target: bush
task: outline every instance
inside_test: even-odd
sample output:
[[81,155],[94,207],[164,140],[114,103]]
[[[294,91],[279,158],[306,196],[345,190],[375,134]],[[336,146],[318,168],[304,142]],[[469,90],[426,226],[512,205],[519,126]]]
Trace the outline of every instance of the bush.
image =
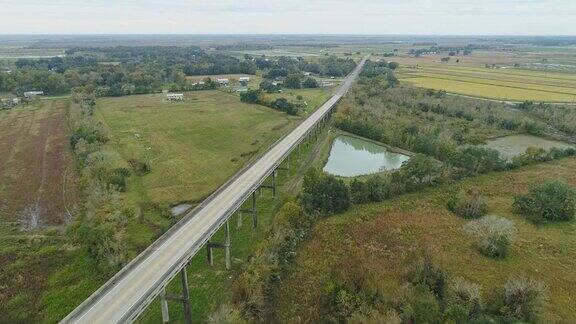
[[576,191],[563,182],[557,181],[549,181],[540,185],[532,187],[528,194],[516,197],[513,207],[515,211],[526,216],[529,219],[535,222],[556,221],[570,221],[574,219],[576,212]]
[[312,169],[306,175],[304,179],[303,190],[301,201],[307,213],[318,213],[326,215],[342,212],[348,209],[351,201],[349,188],[343,181],[325,173],[321,173],[316,170]]
[[500,156],[499,152],[493,149],[471,146],[473,147],[466,147],[454,153],[452,157],[450,157],[449,162],[454,166],[463,169],[469,174],[479,174],[488,172],[504,170],[506,167],[506,162]]
[[240,93],[240,98],[242,102],[249,103],[259,103],[261,100],[261,91],[259,90],[248,90],[248,91]]
[[477,220],[472,221],[464,226],[464,232],[469,235],[476,237],[477,241],[477,245],[481,252],[491,257],[505,257],[507,253],[510,243],[515,239],[516,229],[514,223],[507,219],[493,215],[489,215]]
[[479,285],[468,281],[462,278],[456,278],[451,283],[448,290],[448,306],[446,312],[448,316],[458,322],[465,322],[480,315],[482,312],[481,290]]
[[318,83],[314,78],[308,77],[303,81],[302,86],[304,88],[317,88],[319,87]]
[[447,274],[442,269],[435,266],[429,256],[420,259],[413,263],[409,270],[409,278],[414,285],[424,286],[441,300],[443,299],[445,294]]
[[454,213],[459,216],[468,219],[475,219],[479,218],[483,216],[487,213],[487,207],[486,203],[483,199],[479,190],[475,189],[471,189],[467,191],[467,195],[463,197],[460,195],[454,195],[448,199],[447,207]]
[[534,280],[523,278],[514,278],[507,281],[503,291],[504,315],[513,316],[521,320],[528,321],[534,321],[539,307],[545,299],[545,288],[543,284]]

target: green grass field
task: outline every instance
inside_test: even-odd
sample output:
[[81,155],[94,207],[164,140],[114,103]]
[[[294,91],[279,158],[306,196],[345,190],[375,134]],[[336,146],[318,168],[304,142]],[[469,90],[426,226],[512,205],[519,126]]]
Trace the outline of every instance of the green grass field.
[[[273,100],[284,97],[290,101],[295,102],[306,102],[307,104],[306,109],[305,107],[304,115],[308,115],[313,112],[317,109],[325,102],[330,98],[331,94],[331,88],[317,88],[315,89],[283,89],[282,93],[267,94],[263,95],[271,100]],[[302,96],[303,100],[298,100],[298,96]]]
[[[316,226],[311,237],[299,251],[297,259],[290,273],[274,293],[275,299],[273,306],[276,311],[276,319],[281,322],[318,322],[331,298],[330,288],[337,284],[334,280],[334,269],[347,269],[351,264],[378,279],[378,287],[392,300],[401,294],[406,267],[411,261],[413,256],[423,252],[429,254],[437,265],[446,270],[452,278],[459,277],[481,284],[483,297],[487,298],[495,288],[501,287],[508,278],[520,275],[531,277],[543,282],[547,287],[548,298],[541,312],[540,321],[544,323],[568,323],[576,320],[576,311],[573,306],[576,286],[576,251],[573,247],[576,242],[576,223],[565,223],[536,226],[510,211],[514,195],[525,193],[530,185],[549,179],[561,179],[576,187],[576,159],[568,158],[559,161],[526,167],[515,171],[490,174],[398,197],[387,202],[358,206],[341,215],[322,220]],[[474,246],[472,239],[462,233],[462,227],[467,221],[447,211],[446,198],[457,188],[478,188],[487,200],[490,213],[505,217],[514,221],[518,230],[517,238],[507,259],[497,260],[481,255]]]
[[521,101],[525,100],[551,102],[572,102],[576,100],[576,74],[554,72],[519,70],[521,69],[489,69],[477,66],[433,63],[425,62],[416,69],[403,67],[398,71],[398,76],[401,80],[416,86],[476,97],[504,100]]
[[150,162],[152,172],[130,183],[129,192],[137,199],[149,199],[154,202],[172,204],[185,201],[197,202],[203,199],[230,177],[248,161],[290,129],[298,119],[262,106],[244,104],[239,101],[238,97],[218,91],[201,91],[188,93],[184,102],[177,103],[165,102],[162,95],[146,95],[99,99],[97,111],[99,117],[107,126],[111,135],[111,144],[127,159],[137,159]]

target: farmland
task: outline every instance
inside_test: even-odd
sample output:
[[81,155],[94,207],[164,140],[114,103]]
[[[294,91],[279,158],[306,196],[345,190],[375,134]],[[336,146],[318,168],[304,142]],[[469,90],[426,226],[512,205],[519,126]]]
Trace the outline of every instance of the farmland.
[[0,203],[0,278],[0,322],[30,322],[40,312],[42,292],[48,287],[47,276],[64,262],[64,256],[69,250],[61,247],[64,240],[62,233],[71,219],[77,215],[78,195],[77,191],[74,160],[68,146],[67,101],[49,100],[34,103],[7,111],[0,112]]
[[99,101],[97,112],[109,130],[112,139],[110,143],[121,153],[126,160],[135,159],[150,162],[152,173],[134,180],[128,188],[137,200],[146,197],[156,203],[198,202],[222,184],[249,160],[267,147],[289,129],[297,120],[284,114],[262,106],[242,104],[237,97],[219,91],[187,92],[185,101],[180,103],[163,102],[163,95],[147,95],[116,98],[106,98]]
[[472,64],[466,65],[438,63],[430,60],[408,59],[398,59],[402,66],[398,73],[399,79],[416,86],[465,95],[493,99],[515,101],[523,101],[527,100],[541,102],[573,102],[576,97],[576,74],[507,68],[487,68]]
[[[572,185],[576,185],[576,176],[573,171],[576,166],[576,159],[569,158],[554,162],[532,166],[511,172],[490,174],[458,183],[451,183],[432,189],[395,198],[387,202],[355,207],[346,213],[320,221],[314,229],[309,240],[299,251],[294,265],[275,293],[274,308],[276,321],[289,322],[296,320],[315,322],[328,315],[326,308],[332,297],[329,291],[340,283],[334,277],[356,268],[378,280],[373,289],[383,289],[382,293],[393,303],[401,301],[403,277],[412,257],[422,253],[430,255],[433,261],[453,277],[461,277],[481,285],[483,297],[488,297],[496,287],[500,287],[513,274],[532,277],[546,284],[550,298],[542,310],[541,322],[572,322],[576,316],[573,307],[576,284],[576,273],[570,270],[576,267],[574,250],[576,226],[572,224],[536,226],[510,210],[515,195],[526,192],[531,184],[549,179],[563,179]],[[513,220],[518,228],[517,240],[513,245],[509,257],[504,260],[496,260],[480,255],[473,246],[473,241],[461,232],[465,221],[447,210],[445,197],[458,188],[478,188],[487,199],[489,212]]]
[[68,138],[66,124],[66,101],[54,100],[48,100],[35,103],[5,112],[0,112],[0,167],[0,219],[9,222],[17,223],[21,226],[32,230],[50,226],[64,225],[69,217],[66,210],[66,206],[74,203],[74,162],[68,148]]

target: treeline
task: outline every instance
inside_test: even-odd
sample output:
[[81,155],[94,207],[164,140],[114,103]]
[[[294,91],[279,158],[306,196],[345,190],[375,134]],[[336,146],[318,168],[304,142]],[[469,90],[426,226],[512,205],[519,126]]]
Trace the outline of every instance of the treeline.
[[[0,91],[21,95],[25,91],[40,90],[50,95],[66,94],[72,91],[94,94],[98,96],[117,96],[157,92],[165,88],[176,91],[199,90],[198,85],[187,80],[185,76],[229,74],[255,74],[258,69],[263,70],[266,77],[272,79],[305,72],[334,76],[345,76],[354,69],[356,63],[352,60],[333,57],[322,58],[317,62],[309,62],[302,58],[290,58],[286,57],[272,58],[247,56],[243,59],[219,53],[209,53],[197,47],[155,46],[144,46],[136,47],[118,46],[114,47],[74,48],[66,51],[67,56],[48,59],[21,59],[15,62],[15,70],[10,73],[0,73]],[[300,82],[311,82],[309,79]]]
[[447,95],[443,92],[398,85],[390,71],[373,77],[373,72],[365,72],[358,84],[341,103],[335,121],[336,125],[341,129],[352,133],[408,150],[433,156],[440,160],[445,161],[457,154],[460,146],[481,144],[494,135],[503,135],[513,133],[541,134],[547,125],[519,111],[510,109],[502,104]]
[[51,95],[66,94],[73,90],[77,92],[92,93],[98,96],[116,96],[157,92],[166,87],[175,90],[195,90],[196,86],[185,78],[190,75],[230,74],[237,73],[254,74],[257,68],[253,60],[241,60],[224,54],[209,54],[196,47],[126,47],[91,48],[77,48],[68,50],[65,58],[39,59],[22,59],[15,62],[16,69],[10,73],[0,73],[0,91],[10,92],[18,94],[31,90],[42,90]]
[[546,121],[550,125],[557,129],[570,135],[576,135],[576,111],[573,107],[540,103],[535,103],[530,101],[526,101],[517,105],[517,108],[532,114]]
[[[107,145],[108,137],[104,128],[94,117],[95,101],[94,95],[74,94],[70,104],[70,118],[73,131],[70,137],[70,146],[74,153],[77,166],[80,176],[79,184],[84,196],[84,204],[79,215],[73,222],[69,229],[69,236],[73,244],[82,248],[92,261],[94,265],[103,276],[112,275],[128,262],[138,251],[131,250],[128,244],[127,229],[130,223],[138,222],[144,214],[150,211],[168,218],[167,208],[152,204],[148,206],[136,206],[127,203],[125,193],[128,179],[132,176],[141,176],[150,172],[150,166],[147,162],[134,159],[127,161],[123,159],[119,153]],[[159,233],[165,229],[159,228]]]
[[287,99],[282,97],[273,100],[269,100],[263,96],[262,90],[255,90],[251,89],[244,92],[240,93],[240,97],[241,101],[247,103],[264,105],[274,109],[282,111],[288,114],[293,116],[298,115],[302,107],[301,105],[291,102]]
[[298,73],[307,72],[325,76],[343,77],[347,75],[354,70],[356,63],[355,61],[349,58],[345,59],[334,56],[331,56],[322,58],[316,62],[310,62],[301,57],[296,58],[290,57],[283,57],[273,58],[264,56],[253,58],[254,62],[258,68],[264,71],[265,78],[272,79],[280,77],[286,77],[290,74],[294,74]]

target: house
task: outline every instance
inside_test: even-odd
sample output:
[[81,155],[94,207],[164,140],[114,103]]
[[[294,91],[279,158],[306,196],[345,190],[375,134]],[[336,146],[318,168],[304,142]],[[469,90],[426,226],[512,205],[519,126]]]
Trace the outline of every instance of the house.
[[167,100],[172,101],[183,101],[184,97],[184,94],[180,93],[168,93],[167,95],[166,93]]
[[229,80],[228,78],[224,78],[220,79],[221,78],[217,79],[218,84],[227,86],[229,84]]
[[311,72],[304,72],[304,76],[311,76]]
[[40,96],[44,95],[44,92],[42,91],[27,91],[25,92],[24,93],[24,97],[28,99],[32,99],[36,97],[36,96]]
[[332,82],[328,81],[324,81],[321,83],[321,87],[331,87],[335,84]]
[[246,83],[250,82],[250,77],[241,77],[238,79],[240,83],[244,82]]

